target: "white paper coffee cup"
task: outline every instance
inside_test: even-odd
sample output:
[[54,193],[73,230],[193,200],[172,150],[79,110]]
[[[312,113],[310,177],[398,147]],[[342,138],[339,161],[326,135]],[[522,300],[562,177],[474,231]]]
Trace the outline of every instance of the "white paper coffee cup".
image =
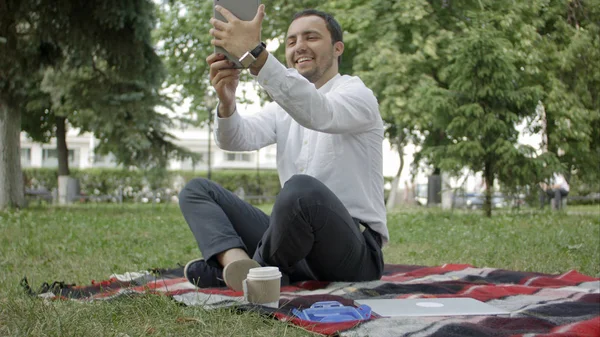
[[276,308],[279,306],[280,289],[280,284],[282,275],[277,267],[261,267],[250,269],[246,279],[243,282],[244,298],[251,303]]

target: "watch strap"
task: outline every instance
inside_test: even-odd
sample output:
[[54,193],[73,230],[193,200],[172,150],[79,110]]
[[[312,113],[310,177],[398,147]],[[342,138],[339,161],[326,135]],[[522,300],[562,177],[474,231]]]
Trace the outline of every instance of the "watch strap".
[[250,53],[254,58],[258,58],[261,53],[266,49],[266,45],[264,42],[260,42],[254,49],[250,51]]

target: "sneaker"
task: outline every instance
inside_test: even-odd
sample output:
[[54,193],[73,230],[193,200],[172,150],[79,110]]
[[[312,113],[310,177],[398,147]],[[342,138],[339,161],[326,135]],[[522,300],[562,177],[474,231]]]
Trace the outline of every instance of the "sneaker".
[[235,261],[227,265],[223,270],[223,278],[227,286],[232,289],[236,291],[243,291],[243,280],[246,279],[250,269],[255,268],[261,267],[261,265],[256,261],[252,259],[245,259],[241,260]]
[[199,288],[222,287],[227,286],[223,279],[223,270],[212,266],[208,265],[204,259],[200,258],[191,261],[186,264],[184,268],[184,275],[187,280],[194,285]]

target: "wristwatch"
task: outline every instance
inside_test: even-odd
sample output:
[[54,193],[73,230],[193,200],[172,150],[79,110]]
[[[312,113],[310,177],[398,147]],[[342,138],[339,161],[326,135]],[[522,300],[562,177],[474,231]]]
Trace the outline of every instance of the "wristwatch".
[[254,49],[243,54],[241,58],[239,60],[240,64],[245,68],[249,68],[255,61],[259,56],[265,49],[266,45],[264,42],[260,42]]

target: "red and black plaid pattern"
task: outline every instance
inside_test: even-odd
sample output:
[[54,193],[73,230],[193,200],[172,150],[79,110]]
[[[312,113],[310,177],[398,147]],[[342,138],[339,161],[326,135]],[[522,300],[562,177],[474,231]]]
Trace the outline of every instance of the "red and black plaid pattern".
[[[256,310],[315,332],[326,335],[359,336],[477,336],[536,336],[541,337],[600,336],[600,279],[587,276],[574,271],[558,275],[513,271],[490,268],[478,268],[468,265],[449,264],[435,267],[404,265],[387,265],[382,279],[377,281],[353,283],[307,281],[283,287],[279,309],[271,309],[254,306],[243,301],[242,293],[223,288],[196,289],[183,277],[182,268],[156,270],[152,272],[132,273],[111,276],[109,280],[82,286],[69,285],[64,283],[44,284],[40,291],[33,292],[24,281],[24,286],[33,294],[47,298],[81,301],[106,300],[126,295],[149,293],[163,294],[187,305],[200,305],[210,309],[235,305],[241,310]],[[381,318],[374,315],[370,320],[326,324],[302,321],[291,314],[292,308],[306,308],[316,302],[334,300],[346,305],[353,305],[354,300],[369,298],[441,298],[445,297],[470,297],[510,311],[510,316],[399,317]]]

